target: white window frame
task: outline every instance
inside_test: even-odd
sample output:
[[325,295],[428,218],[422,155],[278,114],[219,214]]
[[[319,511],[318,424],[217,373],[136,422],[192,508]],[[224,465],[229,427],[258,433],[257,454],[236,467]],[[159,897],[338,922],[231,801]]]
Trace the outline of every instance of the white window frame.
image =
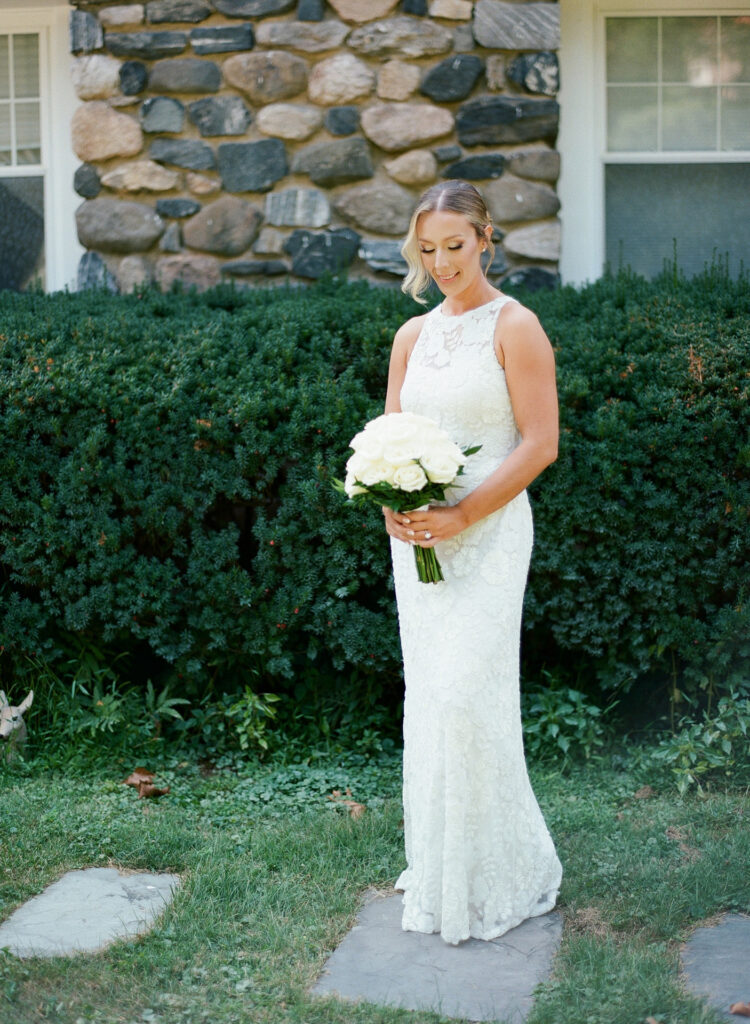
[[0,33],[35,33],[39,35],[41,144],[42,164],[0,167],[0,178],[42,176],[44,181],[45,282],[47,292],[75,287],[78,261],[84,250],[78,241],[75,223],[75,211],[80,202],[73,188],[73,177],[77,164],[71,142],[71,120],[78,102],[72,84],[70,71],[69,16],[72,9],[66,0],[31,0],[0,0]]
[[717,16],[748,15],[748,6],[728,5],[725,0],[561,0],[561,88],[560,95],[561,121],[558,146],[562,157],[558,190],[561,203],[562,241],[560,272],[564,283],[580,284],[600,278],[605,264],[605,215],[604,170],[607,163],[750,163],[750,153],[746,151],[698,152],[608,153],[606,145],[606,68],[605,17],[698,15]]

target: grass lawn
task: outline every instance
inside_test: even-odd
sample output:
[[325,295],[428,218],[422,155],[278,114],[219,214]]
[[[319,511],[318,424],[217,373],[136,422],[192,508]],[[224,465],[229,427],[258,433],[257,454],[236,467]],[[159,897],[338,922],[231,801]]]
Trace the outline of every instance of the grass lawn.
[[[354,919],[362,892],[370,886],[388,888],[403,865],[398,759],[366,764],[351,758],[344,764],[291,765],[205,773],[189,762],[172,762],[159,776],[172,790],[159,801],[138,800],[134,790],[119,783],[134,764],[69,777],[29,766],[0,771],[0,920],[67,870],[92,865],[179,872],[183,885],[154,932],[132,943],[119,942],[101,954],[64,959],[20,961],[0,951],[0,1022],[7,1024],[53,1021],[62,1024],[204,1024],[272,1022],[280,1024],[427,1024],[440,1016],[309,998],[307,990]],[[634,769],[616,771],[599,764],[576,767],[566,774],[551,768],[534,768],[533,781],[566,871],[560,900],[566,927],[554,977],[540,989],[529,1024],[636,1024],[650,1017],[663,1024],[707,1024],[720,1018],[680,991],[678,948],[694,926],[725,910],[750,912],[749,794],[745,791],[679,795],[665,786],[649,796],[635,796],[648,779]],[[327,792],[349,785],[368,810],[356,821],[326,799]]]

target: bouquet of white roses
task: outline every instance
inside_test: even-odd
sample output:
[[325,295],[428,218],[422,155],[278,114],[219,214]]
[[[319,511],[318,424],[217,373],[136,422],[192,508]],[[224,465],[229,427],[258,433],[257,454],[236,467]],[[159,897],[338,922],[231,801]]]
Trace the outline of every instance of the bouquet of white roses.
[[[467,457],[479,450],[480,446],[462,450],[431,418],[411,413],[391,413],[382,415],[371,421],[349,443],[354,452],[347,462],[345,482],[335,481],[334,486],[353,502],[374,501],[397,512],[408,511],[445,498],[445,491],[463,472]],[[414,551],[419,581],[435,583],[445,579],[433,549],[414,546]]]

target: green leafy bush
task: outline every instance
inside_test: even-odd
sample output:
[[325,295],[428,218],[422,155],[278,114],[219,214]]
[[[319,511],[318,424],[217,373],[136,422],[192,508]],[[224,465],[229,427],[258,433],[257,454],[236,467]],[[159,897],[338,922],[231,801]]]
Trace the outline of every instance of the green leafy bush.
[[[304,701],[324,701],[342,717],[366,695],[367,710],[400,698],[400,659],[386,539],[378,510],[346,507],[330,484],[342,472],[348,441],[366,420],[382,411],[391,335],[416,306],[396,290],[330,281],[308,289],[218,290],[204,295],[0,294],[0,671],[6,691],[31,656],[61,672],[75,647],[101,653],[93,669],[116,671],[142,690],[152,678],[158,691],[193,699],[198,731],[220,728],[205,694],[283,693],[280,716],[305,718]],[[637,677],[690,693],[723,691],[749,673],[750,635],[746,587],[750,497],[750,285],[711,272],[695,282],[645,282],[627,275],[529,297],[557,350],[563,439],[559,460],[532,486],[537,536],[526,606],[524,649],[526,678],[539,679],[544,665],[562,680],[590,679],[589,692],[625,691]],[[266,716],[251,709],[235,713],[255,730]]]

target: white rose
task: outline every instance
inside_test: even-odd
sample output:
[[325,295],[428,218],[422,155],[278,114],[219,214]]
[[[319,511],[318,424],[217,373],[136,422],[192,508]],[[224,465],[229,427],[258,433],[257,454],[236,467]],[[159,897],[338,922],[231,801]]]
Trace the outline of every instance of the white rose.
[[383,459],[394,467],[406,465],[420,457],[421,446],[413,440],[390,440],[384,445],[383,452]]
[[377,435],[384,445],[391,442],[402,441],[409,441],[420,438],[420,428],[418,424],[412,422],[401,413],[391,413],[379,418],[371,423],[377,424]]
[[415,463],[398,467],[393,474],[393,485],[401,490],[409,492],[420,490],[428,483],[427,477],[422,468]]
[[347,495],[351,498],[359,494],[366,493],[366,490],[357,483],[355,476],[351,473],[347,473],[344,485]]
[[427,475],[430,481],[445,484],[451,483],[455,479],[459,467],[457,462],[452,458],[439,452],[433,452],[423,456],[421,460],[422,467]]
[[392,484],[394,479],[394,467],[383,460],[371,461],[363,467],[361,472],[357,472],[357,478],[364,484],[369,487],[381,483],[387,483]]

